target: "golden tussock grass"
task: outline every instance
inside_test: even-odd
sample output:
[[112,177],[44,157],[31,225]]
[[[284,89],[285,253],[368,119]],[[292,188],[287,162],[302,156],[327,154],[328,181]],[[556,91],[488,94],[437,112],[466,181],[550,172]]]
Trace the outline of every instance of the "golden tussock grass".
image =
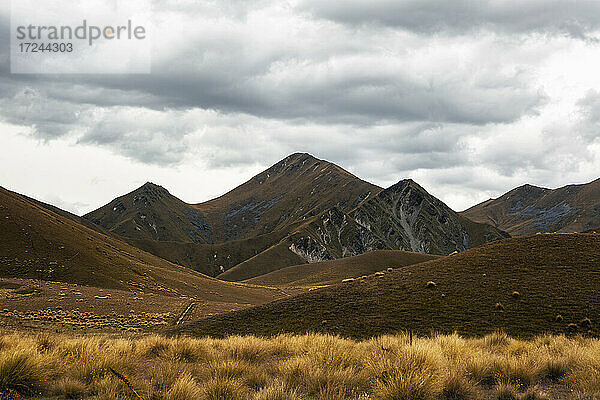
[[368,400],[444,400],[504,399],[539,400],[554,398],[591,399],[600,398],[600,340],[586,337],[543,336],[527,341],[517,340],[498,332],[481,338],[464,338],[457,335],[439,335],[426,338],[400,334],[382,336],[362,341],[321,334],[285,335],[268,338],[234,336],[224,339],[149,336],[128,339],[105,336],[77,336],[21,334],[0,334],[0,398],[21,397],[37,397],[65,399],[224,400]]

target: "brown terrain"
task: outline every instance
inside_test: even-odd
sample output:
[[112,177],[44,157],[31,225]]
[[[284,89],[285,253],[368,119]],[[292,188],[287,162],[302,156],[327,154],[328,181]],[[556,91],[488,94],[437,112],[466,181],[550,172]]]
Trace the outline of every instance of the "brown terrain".
[[342,283],[248,309],[200,320],[171,330],[172,334],[213,335],[244,334],[273,335],[284,332],[296,333],[315,332],[332,333],[361,338],[402,331],[410,331],[421,335],[433,332],[481,335],[499,330],[518,337],[528,337],[545,333],[564,333],[575,332],[597,334],[600,310],[600,299],[597,295],[600,276],[600,236],[593,234],[544,234],[527,237],[512,238],[489,244],[457,254],[410,266],[383,270],[364,278]]
[[582,232],[600,226],[600,179],[586,184],[565,186],[557,189],[548,189],[529,185],[525,185],[512,190],[496,199],[491,199],[472,207],[460,213],[471,220],[492,225],[513,235],[521,235],[534,234],[540,232]]

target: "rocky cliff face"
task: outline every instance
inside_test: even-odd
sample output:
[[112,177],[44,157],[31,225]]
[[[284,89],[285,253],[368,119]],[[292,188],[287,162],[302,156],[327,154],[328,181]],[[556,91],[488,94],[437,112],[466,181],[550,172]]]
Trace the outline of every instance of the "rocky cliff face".
[[415,252],[446,255],[455,251],[461,252],[471,247],[507,237],[508,235],[488,225],[475,223],[459,215],[438,199],[431,195],[412,180],[404,180],[381,192],[346,214],[335,207],[316,217],[291,237],[290,250],[309,262],[314,262],[362,254],[369,251],[381,249],[406,250]]
[[360,225],[347,214],[335,207],[315,217],[310,223],[303,226],[300,232],[292,235],[291,240],[290,250],[309,262],[316,262],[362,254],[370,251],[387,248],[384,242],[377,237],[367,228]]
[[363,204],[351,214],[355,221],[362,226],[366,227],[385,242],[386,246],[392,249],[407,250],[415,252],[438,254],[446,254],[456,251],[464,251],[470,247],[470,237],[466,227],[462,225],[459,216],[445,204],[428,193],[412,180],[404,180],[382,192],[377,196]]

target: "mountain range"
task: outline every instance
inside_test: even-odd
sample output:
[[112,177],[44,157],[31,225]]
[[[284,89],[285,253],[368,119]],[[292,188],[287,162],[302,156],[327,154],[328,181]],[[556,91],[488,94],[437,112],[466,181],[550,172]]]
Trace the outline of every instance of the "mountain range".
[[[515,335],[532,335],[544,332],[562,332],[600,312],[595,288],[600,260],[599,228],[600,180],[553,190],[525,185],[458,214],[411,179],[404,179],[385,189],[364,181],[332,163],[297,152],[220,197],[200,204],[187,204],[159,185],[148,183],[82,217],[0,187],[0,288],[10,291],[0,298],[0,305],[6,309],[59,306],[77,309],[84,304],[89,313],[115,313],[135,307],[150,312],[178,307],[179,315],[167,332],[174,334],[212,335],[245,334],[271,335],[276,333],[319,331],[361,337],[407,329],[421,334],[435,331],[483,334],[499,328]],[[594,333],[596,328],[586,323],[584,328]],[[18,326],[20,317],[9,322]]]
[[178,199],[162,187],[149,183],[84,216],[88,220],[134,245],[158,256],[207,274],[228,280],[243,280],[287,266],[329,260],[362,254],[374,250],[402,250],[442,255],[460,251],[509,236],[504,232],[487,224],[474,222],[455,212],[412,180],[404,180],[386,189],[367,183],[334,164],[302,153],[291,155],[219,198],[198,204],[188,204]]
[[600,178],[590,183],[577,185],[570,185],[555,189],[550,189],[529,185],[524,185],[510,191],[496,199],[491,199],[467,209],[461,214],[475,222],[486,223],[508,232],[512,235],[524,235],[542,232],[581,232],[600,227]]

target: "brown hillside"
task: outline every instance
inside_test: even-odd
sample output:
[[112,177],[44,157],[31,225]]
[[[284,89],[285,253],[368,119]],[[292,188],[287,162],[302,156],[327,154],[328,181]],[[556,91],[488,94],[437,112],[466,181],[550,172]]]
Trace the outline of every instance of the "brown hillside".
[[122,289],[173,295],[187,295],[207,300],[251,303],[255,304],[271,300],[279,295],[273,290],[223,282],[173,264],[137,249],[114,238],[99,233],[58,214],[10,191],[0,188],[0,277],[27,278],[72,283],[114,289]]
[[[416,265],[397,269],[380,277],[375,275],[363,280],[332,286],[245,310],[201,320],[169,332],[198,335],[213,335],[246,334],[271,335],[283,332],[327,332],[356,337],[365,337],[406,330],[421,334],[435,332],[480,335],[500,329],[514,336],[529,336],[547,332],[566,333],[568,324],[576,324],[585,318],[591,318],[593,334],[598,334],[600,303],[598,295],[598,282],[600,278],[600,236],[593,234],[558,234],[513,238],[489,244],[458,254]],[[579,328],[580,332],[588,332],[583,323]]]
[[294,265],[245,281],[253,284],[269,286],[284,286],[307,287],[336,284],[347,278],[357,278],[390,268],[397,268],[416,264],[437,258],[437,256],[396,250],[378,250],[356,256],[309,264]]
[[461,214],[474,221],[490,224],[508,232],[512,235],[525,235],[540,232],[582,232],[600,226],[600,179],[587,184],[577,185],[570,185],[554,190],[529,185],[525,185],[512,190],[496,199],[491,199],[470,208]]

